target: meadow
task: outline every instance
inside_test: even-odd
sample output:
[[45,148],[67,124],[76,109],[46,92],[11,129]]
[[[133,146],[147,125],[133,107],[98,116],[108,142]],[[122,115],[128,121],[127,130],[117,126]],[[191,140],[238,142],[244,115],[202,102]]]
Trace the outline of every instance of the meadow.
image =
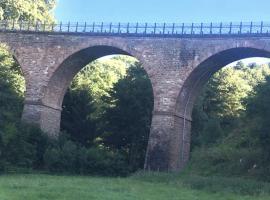
[[102,177],[80,176],[61,176],[41,174],[12,174],[0,176],[0,200],[7,200],[83,200],[146,200],[162,200],[166,199],[173,200],[252,200],[270,200],[270,184],[268,183],[240,178],[204,177],[192,175],[165,174],[161,173],[146,173],[142,172],[128,177]]

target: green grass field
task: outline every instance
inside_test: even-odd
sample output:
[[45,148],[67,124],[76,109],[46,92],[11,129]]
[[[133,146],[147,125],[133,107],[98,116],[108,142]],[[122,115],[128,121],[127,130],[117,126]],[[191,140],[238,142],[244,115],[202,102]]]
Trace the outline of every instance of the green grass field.
[[28,175],[4,175],[0,176],[0,200],[255,200],[270,200],[270,184],[266,183],[240,179],[221,178],[217,177],[207,178],[187,175],[181,176],[174,174],[164,174],[142,173],[126,178],[91,177],[85,176],[61,176],[26,174]]

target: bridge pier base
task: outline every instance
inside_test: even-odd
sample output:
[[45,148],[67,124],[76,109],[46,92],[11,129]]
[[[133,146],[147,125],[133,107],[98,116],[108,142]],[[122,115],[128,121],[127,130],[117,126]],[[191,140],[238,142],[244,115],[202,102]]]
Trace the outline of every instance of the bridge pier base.
[[186,119],[173,113],[167,112],[154,112],[153,116],[151,129],[148,146],[145,163],[144,170],[163,171],[178,171],[184,168],[189,159],[190,147],[190,137],[191,121],[190,119]]
[[56,137],[59,135],[60,125],[61,113],[61,109],[53,108],[42,104],[38,102],[25,102],[25,103],[22,116],[22,121],[24,122],[38,125],[41,129],[43,131],[46,133],[51,137]]
[[175,137],[172,141],[172,146],[175,150],[173,155],[173,159],[177,157],[180,158],[174,161],[174,165],[178,170],[182,170],[185,167],[189,160],[190,156],[191,133],[191,126],[192,122],[191,118],[182,116],[183,115],[176,115],[175,118],[174,129],[175,133]]
[[172,152],[171,144],[172,142],[172,136],[175,134],[173,125],[174,119],[174,118],[173,114],[169,112],[159,111],[154,111],[153,114],[151,127],[149,139],[146,156],[144,168],[145,170],[162,171],[170,171],[174,170],[172,165],[173,163],[171,162]]

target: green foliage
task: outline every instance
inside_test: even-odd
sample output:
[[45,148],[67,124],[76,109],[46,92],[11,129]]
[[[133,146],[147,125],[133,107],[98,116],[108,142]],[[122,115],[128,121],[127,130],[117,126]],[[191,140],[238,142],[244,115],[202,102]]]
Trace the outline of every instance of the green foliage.
[[259,176],[261,172],[260,172],[258,168],[258,164],[262,162],[260,161],[262,153],[261,149],[241,148],[237,148],[229,145],[225,143],[217,145],[210,148],[205,148],[195,149],[192,155],[192,162],[190,167],[195,171],[201,174],[206,175],[211,175],[216,174],[230,176],[237,176],[241,175],[253,177],[255,176]]
[[1,0],[0,3],[0,20],[7,20],[26,21],[30,21],[34,22],[37,21],[50,23],[54,21],[54,18],[52,14],[52,10],[55,6],[56,4],[56,0]]
[[147,75],[141,66],[137,65],[128,68],[127,76],[123,79],[119,80],[111,91],[109,97],[105,99],[106,104],[111,105],[111,107],[107,108],[101,120],[104,124],[103,130],[104,132],[101,136],[103,144],[113,149],[116,149],[126,153],[128,157],[130,167],[135,170],[143,166],[147,143],[150,130],[151,121],[153,105],[153,97],[151,84]]
[[248,66],[238,63],[235,67],[224,68],[211,79],[200,97],[194,110],[193,115],[195,121],[192,128],[193,148],[191,168],[202,174],[215,174],[238,175],[250,176],[265,179],[270,165],[270,150],[269,146],[270,138],[270,129],[268,121],[270,114],[270,81],[268,77],[270,74],[270,67],[267,65],[258,66],[253,64]]
[[89,88],[75,87],[68,90],[64,98],[62,116],[61,122],[62,120],[61,128],[70,134],[73,141],[78,142],[84,146],[88,146],[92,144],[93,140],[97,137],[96,124],[95,119],[92,118],[91,115],[95,110],[93,99],[88,90]]
[[20,117],[23,105],[23,96],[25,88],[25,83],[18,65],[9,53],[5,45],[0,45],[0,131],[5,121],[13,122]]
[[251,135],[255,138],[259,138],[257,140],[264,153],[263,161],[265,162],[264,165],[270,166],[270,149],[269,145],[270,141],[270,125],[269,121],[270,115],[270,77],[267,77],[266,82],[256,87],[256,94],[253,98],[249,99],[247,107],[248,114],[247,115],[247,116],[251,122],[252,121],[256,122],[256,126],[251,127],[251,131],[257,133],[257,135]]
[[70,88],[74,90],[78,88],[82,88],[86,90],[92,98],[95,106],[95,112],[89,113],[89,118],[96,119],[100,118],[106,108],[110,106],[106,104],[103,100],[103,96],[109,96],[109,92],[113,87],[115,83],[126,75],[127,68],[132,65],[136,65],[138,60],[128,56],[124,56],[118,55],[111,57],[105,57],[92,62],[83,68],[76,76],[72,82]]
[[97,147],[86,148],[76,144],[68,139],[63,135],[58,141],[54,141],[47,149],[44,156],[45,164],[46,168],[51,172],[64,173],[90,174],[94,174],[112,176],[126,175],[130,171],[127,167],[127,163],[125,159],[122,155],[115,152],[111,152],[101,148]]
[[62,118],[62,128],[71,138],[75,142],[88,148],[99,144],[109,151],[120,153],[127,158],[130,164],[126,168],[135,170],[143,166],[144,159],[150,126],[153,103],[152,89],[151,84],[144,70],[139,65],[137,61],[125,56],[116,56],[114,57],[101,59],[87,66],[76,76],[64,98]]
[[265,81],[266,76],[270,75],[270,69],[268,65],[264,65],[256,66],[258,65],[247,66],[240,62],[233,67],[224,68],[219,71],[211,78],[198,99],[195,105],[193,115],[192,135],[193,145],[209,145],[219,141],[222,137],[226,137],[233,129],[238,127],[240,122],[246,114],[247,99],[253,97],[255,94],[255,87]]
[[26,168],[33,169],[41,167],[43,164],[43,155],[45,151],[47,143],[47,137],[36,127],[28,125],[22,124],[15,124],[11,123],[9,124],[5,124],[3,128],[0,132],[0,139],[1,143],[0,148],[0,153],[1,151],[0,157],[2,166],[0,168],[7,171],[14,168]]
[[73,88],[77,86],[83,87],[87,87],[92,96],[93,96],[94,100],[98,102],[102,96],[108,96],[109,91],[118,80],[122,78],[126,75],[126,71],[129,66],[134,64],[137,62],[134,58],[126,56],[115,56],[111,58],[105,57],[92,62],[83,68],[75,77],[71,86]]
[[115,56],[111,58],[105,58],[94,61],[81,70],[74,79],[65,96],[63,104],[63,110],[61,124],[61,129],[71,135],[73,140],[89,146],[98,135],[98,131],[97,122],[104,112],[106,108],[110,106],[106,104],[103,99],[104,96],[109,97],[109,92],[117,81],[125,76],[127,67],[136,61],[135,60],[126,56]]

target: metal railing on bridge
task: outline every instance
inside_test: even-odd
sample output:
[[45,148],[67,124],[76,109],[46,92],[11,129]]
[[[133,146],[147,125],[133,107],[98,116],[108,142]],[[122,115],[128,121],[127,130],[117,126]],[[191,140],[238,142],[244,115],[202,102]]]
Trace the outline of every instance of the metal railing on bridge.
[[72,22],[65,23],[59,22],[61,23],[45,24],[47,23],[35,22],[37,23],[22,21],[0,21],[0,31],[9,31],[20,32],[24,31],[31,32],[49,32],[72,33],[85,33],[99,35],[129,35],[152,36],[191,36],[216,35],[214,36],[223,35],[257,35],[261,34],[268,35],[270,32],[270,23],[260,22],[246,22],[232,23],[234,22],[226,23],[106,23],[102,22],[98,23],[86,23],[88,22],[80,23],[70,23]]

